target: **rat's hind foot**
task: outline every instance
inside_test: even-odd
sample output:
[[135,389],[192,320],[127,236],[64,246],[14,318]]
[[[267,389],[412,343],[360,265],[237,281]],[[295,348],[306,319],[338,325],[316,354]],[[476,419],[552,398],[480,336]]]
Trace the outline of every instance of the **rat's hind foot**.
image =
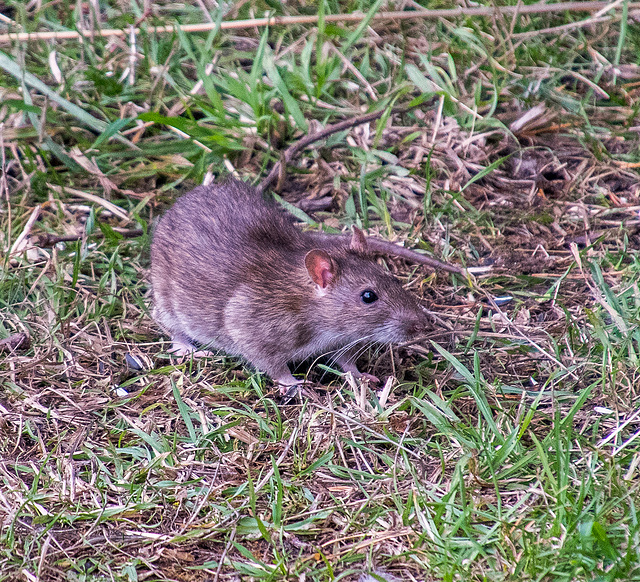
[[273,379],[279,387],[280,395],[288,398],[297,395],[304,383],[304,380],[300,380],[295,378],[291,373],[289,373]]
[[279,384],[280,400],[280,404],[289,404],[292,400],[299,401],[302,399],[315,398],[315,390],[308,390],[309,384],[302,380],[296,380],[296,383],[288,385]]
[[298,383],[289,386],[281,385],[280,384],[279,389],[280,395],[284,403],[288,402],[292,399],[302,395],[302,383]]
[[288,368],[284,368],[280,373],[275,373],[271,375],[272,378],[279,388],[280,395],[286,398],[290,398],[300,393],[300,388],[305,384],[304,380],[296,379],[291,373]]

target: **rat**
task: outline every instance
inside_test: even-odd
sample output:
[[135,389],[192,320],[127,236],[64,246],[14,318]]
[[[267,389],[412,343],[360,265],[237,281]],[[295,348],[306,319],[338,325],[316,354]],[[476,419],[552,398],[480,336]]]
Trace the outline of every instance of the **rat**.
[[[179,198],[157,223],[151,247],[151,280],[155,319],[173,339],[171,351],[177,355],[208,355],[211,348],[243,359],[272,378],[284,391],[303,382],[292,375],[288,364],[314,356],[328,355],[343,371],[378,382],[377,377],[360,373],[354,361],[366,345],[401,343],[417,337],[429,328],[429,318],[415,297],[373,259],[371,252],[388,252],[411,258],[429,259],[428,264],[456,272],[464,270],[382,241],[368,238],[356,227],[351,236],[304,232],[297,228],[292,217],[249,185],[234,178],[220,183],[197,187]],[[413,253],[408,257],[397,251]]]

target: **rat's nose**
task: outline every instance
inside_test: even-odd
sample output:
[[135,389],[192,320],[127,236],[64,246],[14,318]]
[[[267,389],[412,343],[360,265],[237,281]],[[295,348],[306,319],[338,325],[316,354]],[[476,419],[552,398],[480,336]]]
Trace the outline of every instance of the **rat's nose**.
[[423,334],[426,332],[428,325],[428,321],[426,315],[420,314],[420,315],[412,317],[408,319],[404,327],[406,334],[408,338],[413,338]]

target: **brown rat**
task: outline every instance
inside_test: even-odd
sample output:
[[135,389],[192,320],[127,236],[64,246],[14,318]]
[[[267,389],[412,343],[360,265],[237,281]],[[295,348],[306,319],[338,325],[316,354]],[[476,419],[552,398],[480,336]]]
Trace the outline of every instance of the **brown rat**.
[[303,360],[311,356],[329,354],[343,370],[359,374],[354,361],[364,345],[375,343],[397,343],[411,340],[429,327],[429,320],[414,296],[368,255],[368,239],[358,230],[350,237],[305,233],[297,229],[291,218],[273,203],[264,199],[256,189],[236,179],[214,185],[198,187],[181,197],[157,224],[151,248],[151,274],[155,319],[172,336],[174,352],[183,353],[196,352],[197,346],[222,350],[231,355],[240,356],[284,386],[301,383],[289,372],[288,363]]

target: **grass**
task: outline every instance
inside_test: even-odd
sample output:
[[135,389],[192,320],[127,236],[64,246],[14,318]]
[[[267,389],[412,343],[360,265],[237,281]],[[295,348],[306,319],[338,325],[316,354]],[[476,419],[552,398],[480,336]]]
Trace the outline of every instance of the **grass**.
[[[638,98],[640,33],[621,19],[625,2],[609,21],[585,25],[586,13],[342,25],[332,23],[190,34],[137,34],[135,52],[127,39],[30,42],[0,46],[2,169],[0,216],[0,340],[29,339],[15,349],[0,343],[0,580],[57,581],[353,580],[373,570],[405,580],[640,580],[638,361],[640,357],[638,272]],[[402,239],[441,258],[470,265],[491,260],[494,270],[474,285],[390,259],[384,262],[439,316],[438,328],[421,344],[364,357],[363,369],[392,380],[388,394],[329,374],[308,399],[284,405],[270,381],[223,354],[207,361],[175,362],[167,354],[168,343],[150,317],[147,280],[149,235],[155,219],[188,187],[233,171],[258,184],[287,146],[319,127],[384,107],[390,110],[380,121],[317,142],[294,159],[278,194],[303,221],[338,229],[356,224],[387,238]],[[5,0],[2,12],[26,31],[111,28],[206,21],[200,4],[155,3],[145,17],[143,3],[102,2],[98,14],[87,4]],[[214,21],[262,15],[267,8],[285,16],[313,12],[315,5],[272,2],[238,4],[208,13]],[[322,14],[399,8],[391,3],[321,2]],[[515,131],[513,122],[538,105],[538,115]],[[399,116],[389,108],[418,103],[419,107]],[[499,311],[486,297],[512,297]]]

